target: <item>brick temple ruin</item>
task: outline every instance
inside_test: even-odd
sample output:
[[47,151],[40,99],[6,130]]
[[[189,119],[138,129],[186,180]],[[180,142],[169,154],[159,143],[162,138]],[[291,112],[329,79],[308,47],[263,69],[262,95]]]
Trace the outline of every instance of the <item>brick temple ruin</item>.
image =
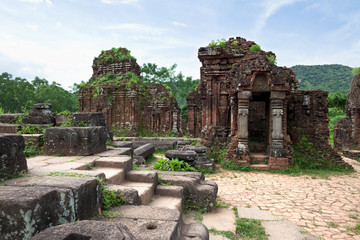
[[349,150],[360,149],[360,74],[357,74],[354,79],[351,85],[348,96],[347,102],[345,108],[346,117],[336,122],[334,129],[334,146],[336,150],[341,150],[345,151]]
[[147,129],[155,134],[172,132],[179,135],[182,131],[181,124],[181,112],[176,100],[164,86],[160,84],[145,85],[142,80],[140,74],[140,66],[136,63],[136,59],[130,55],[130,51],[124,48],[113,49],[104,51],[97,57],[93,60],[93,75],[87,84],[79,90],[78,101],[79,99],[79,112],[101,112],[105,115],[107,127],[114,131],[119,131],[125,135],[130,136],[136,135],[139,128]]
[[[191,92],[187,97],[188,117],[188,129],[191,137],[201,137],[204,144],[209,145],[224,142],[227,146],[226,160],[234,159],[239,165],[250,165],[259,169],[284,169],[294,165],[292,154],[292,143],[297,144],[303,135],[314,144],[319,152],[336,164],[343,163],[339,156],[328,143],[329,134],[327,112],[327,92],[319,90],[311,91],[300,91],[298,82],[293,71],[285,67],[279,67],[274,64],[275,54],[271,52],[266,52],[258,49],[254,51],[250,50],[255,43],[239,37],[229,39],[224,46],[201,47],[197,54],[202,64],[201,71],[201,81],[196,91]],[[263,157],[263,161],[259,163],[259,157]]]

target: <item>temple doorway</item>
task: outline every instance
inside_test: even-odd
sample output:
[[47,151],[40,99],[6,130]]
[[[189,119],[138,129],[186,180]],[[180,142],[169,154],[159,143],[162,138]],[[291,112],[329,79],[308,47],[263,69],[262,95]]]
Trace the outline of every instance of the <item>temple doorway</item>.
[[269,100],[270,92],[253,92],[252,96],[252,100],[250,101],[249,108],[249,119],[248,132],[249,130],[248,143],[250,152],[260,152],[266,154],[268,153],[269,145]]

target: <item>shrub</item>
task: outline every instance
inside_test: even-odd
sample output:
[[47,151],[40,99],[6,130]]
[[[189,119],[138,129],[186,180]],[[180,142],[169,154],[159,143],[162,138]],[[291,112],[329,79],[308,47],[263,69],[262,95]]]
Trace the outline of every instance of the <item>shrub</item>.
[[251,51],[261,51],[261,47],[259,45],[255,44],[254,44],[248,49]]
[[169,171],[198,171],[193,167],[192,167],[187,163],[178,159],[160,159],[154,164],[154,168],[158,170]]

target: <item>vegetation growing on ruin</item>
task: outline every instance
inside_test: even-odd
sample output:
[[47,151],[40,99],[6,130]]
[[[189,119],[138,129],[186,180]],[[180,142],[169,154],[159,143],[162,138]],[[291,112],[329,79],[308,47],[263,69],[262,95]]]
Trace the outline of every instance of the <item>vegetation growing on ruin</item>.
[[125,48],[120,47],[118,48],[113,48],[110,50],[104,51],[106,50],[102,50],[100,55],[99,56],[94,58],[95,61],[98,65],[105,62],[121,61],[125,61],[129,60],[135,62],[136,60],[136,58],[135,57],[131,55],[131,51]]
[[[212,40],[209,44],[210,47],[220,48],[225,49],[226,47],[226,45],[228,41],[224,38],[220,39],[215,40],[217,41]],[[237,45],[237,43],[235,44],[234,42],[234,45]]]
[[187,162],[181,161],[180,160],[176,158],[177,159],[158,159],[154,165],[154,169],[165,171],[197,171],[195,168],[190,166]]
[[299,142],[293,145],[293,159],[295,164],[293,168],[289,168],[284,170],[276,171],[270,171],[273,172],[294,175],[309,175],[313,177],[329,178],[331,176],[335,176],[341,174],[347,174],[355,171],[341,165],[335,165],[328,156],[331,155],[325,151],[319,152],[316,148],[315,144],[309,141],[304,134],[301,129],[298,129],[300,138]]
[[277,60],[275,55],[273,54],[267,54],[266,57],[268,61],[269,62],[275,65],[277,64]]
[[105,211],[111,208],[112,207],[123,205],[125,204],[125,201],[121,195],[122,194],[117,193],[113,190],[111,190],[108,188],[108,184],[101,178],[97,177],[98,185],[100,190],[102,194],[102,210],[106,210]]
[[251,171],[251,168],[247,165],[241,165],[237,164],[233,159],[227,160],[225,158],[227,149],[227,145],[215,144],[211,146],[210,145],[208,152],[208,157],[215,160],[214,161],[215,163],[220,164],[221,167],[226,170],[239,171]]
[[249,49],[249,51],[261,51],[261,47],[257,44],[253,44]]

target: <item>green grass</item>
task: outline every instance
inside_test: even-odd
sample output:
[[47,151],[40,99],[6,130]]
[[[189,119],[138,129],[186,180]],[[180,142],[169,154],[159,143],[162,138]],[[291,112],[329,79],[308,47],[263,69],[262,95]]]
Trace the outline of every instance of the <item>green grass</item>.
[[233,209],[235,213],[236,221],[235,219],[236,231],[237,232],[233,233],[230,231],[220,231],[213,228],[212,228],[208,231],[214,234],[224,236],[227,238],[231,240],[267,240],[268,238],[263,227],[262,228],[261,221],[259,220],[243,218],[239,218],[238,214],[237,209],[235,206]]
[[334,129],[335,123],[339,120],[346,117],[344,111],[335,107],[333,108],[329,108],[328,115],[329,121],[328,125],[329,131],[329,142],[331,146],[334,146],[334,139],[333,141]]
[[73,177],[83,178],[86,177],[91,177],[91,175],[87,174],[83,174],[72,172],[50,172],[50,173],[46,175],[49,176],[56,176]]
[[229,205],[231,204],[227,203],[219,197],[217,197],[215,202],[214,207],[219,208],[228,208],[231,206]]
[[[332,154],[324,151],[320,154],[316,148],[315,144],[311,142],[302,133],[301,136],[300,142],[293,146],[293,158],[295,163],[295,167],[282,170],[274,171],[269,172],[291,175],[308,175],[314,178],[323,178],[327,179],[331,176],[336,176],[345,174],[349,174],[354,172],[354,170],[348,168],[340,165],[334,165],[332,161],[328,156]],[[300,133],[301,133],[301,129],[299,129]]]

